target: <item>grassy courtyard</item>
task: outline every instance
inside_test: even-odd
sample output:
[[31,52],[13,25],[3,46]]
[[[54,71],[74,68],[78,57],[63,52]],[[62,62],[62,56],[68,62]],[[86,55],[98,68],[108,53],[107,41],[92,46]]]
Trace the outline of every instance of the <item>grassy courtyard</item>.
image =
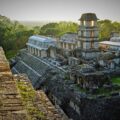
[[114,77],[116,78],[112,78],[112,83],[120,85],[120,77]]

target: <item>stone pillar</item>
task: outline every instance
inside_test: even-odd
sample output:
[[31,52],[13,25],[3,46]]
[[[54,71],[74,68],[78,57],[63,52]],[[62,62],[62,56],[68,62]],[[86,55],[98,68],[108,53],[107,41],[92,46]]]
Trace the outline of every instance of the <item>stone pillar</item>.
[[34,53],[36,56],[36,48],[34,48]]
[[47,54],[45,50],[42,50],[41,53],[41,57],[47,57]]
[[38,49],[36,49],[36,54],[38,57]]
[[36,56],[36,48],[34,48],[34,53]]
[[50,49],[50,57],[55,58],[55,49]]
[[66,49],[70,49],[68,47],[68,43],[66,43]]
[[32,55],[34,52],[34,50],[32,46]]
[[38,49],[36,49],[36,54],[38,57]]
[[30,47],[30,54],[31,52],[31,45]]
[[32,46],[31,48],[31,55],[32,53]]
[[65,43],[63,43],[63,50],[65,47]]
[[78,39],[77,43],[77,47],[81,47],[80,42]]
[[71,49],[73,49],[73,44],[71,44]]
[[62,47],[64,50],[64,43],[62,41]]
[[29,46],[27,46],[27,50],[29,53]]
[[37,48],[37,56],[39,56],[39,50]]
[[33,54],[35,54],[35,48],[33,48]]
[[37,49],[35,47],[35,55],[37,55]]
[[30,45],[29,47],[29,54],[30,52]]
[[65,48],[64,41],[63,43],[63,50]]
[[63,48],[63,45],[61,41],[61,45],[60,48]]
[[28,46],[28,52],[30,52],[30,46]]
[[30,52],[32,55],[32,47],[30,47]]
[[41,58],[41,51],[39,49],[39,55]]
[[38,55],[38,49],[36,49],[36,55]]
[[32,48],[32,54],[34,54],[34,48]]

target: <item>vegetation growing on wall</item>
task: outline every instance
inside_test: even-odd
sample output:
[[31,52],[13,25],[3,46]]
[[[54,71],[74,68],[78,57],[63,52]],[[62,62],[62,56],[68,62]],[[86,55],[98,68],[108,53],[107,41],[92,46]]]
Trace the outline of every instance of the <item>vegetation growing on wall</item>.
[[17,81],[17,85],[19,89],[20,93],[21,94],[23,103],[25,106],[29,115],[28,118],[29,116],[29,120],[38,120],[36,119],[42,120],[46,120],[46,119],[43,112],[42,112],[36,107],[35,103],[36,99],[35,101],[36,97],[36,95],[34,94],[36,94],[34,90],[31,86],[31,85],[21,81]]

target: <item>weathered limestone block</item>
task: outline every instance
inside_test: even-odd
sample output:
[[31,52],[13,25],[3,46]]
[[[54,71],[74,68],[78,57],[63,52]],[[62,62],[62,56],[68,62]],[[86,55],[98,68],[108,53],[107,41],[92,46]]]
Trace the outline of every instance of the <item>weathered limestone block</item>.
[[[0,120],[23,120],[23,119],[24,118],[24,119],[25,120],[27,120],[27,115],[25,111],[26,111],[23,105],[21,97],[16,86],[16,84],[14,80],[11,72],[10,69],[9,65],[5,56],[2,48],[0,48]],[[17,113],[19,112],[20,114],[21,109],[22,111],[24,110],[23,114],[22,112],[22,116],[21,115],[17,116],[18,115],[13,115],[13,111],[15,114],[15,112]],[[24,116],[26,117],[24,117],[22,117]],[[15,116],[17,117],[14,117]]]

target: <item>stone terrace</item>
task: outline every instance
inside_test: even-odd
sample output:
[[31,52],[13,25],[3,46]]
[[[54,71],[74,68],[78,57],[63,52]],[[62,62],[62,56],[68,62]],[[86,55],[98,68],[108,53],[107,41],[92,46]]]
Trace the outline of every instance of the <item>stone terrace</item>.
[[0,46],[0,73],[3,74],[11,74],[8,62],[4,54],[4,52],[2,48]]
[[16,82],[14,80],[11,72],[10,71],[9,65],[4,54],[4,52],[2,48],[0,48],[0,120],[27,120],[27,113],[22,103],[21,96],[20,96],[16,86]]
[[59,114],[58,110],[54,107],[47,97],[43,91],[35,91],[32,86],[29,80],[26,76],[27,75],[15,75],[13,76],[10,70],[9,65],[4,54],[4,52],[2,48],[0,48],[0,120],[39,120],[66,120],[68,119],[63,116],[65,115]]
[[[17,83],[19,87],[18,87],[20,91],[20,93],[23,93],[25,91],[29,93],[27,95],[29,96],[30,93],[30,96],[32,95],[32,99],[29,99],[27,98],[29,100],[29,104],[27,103],[24,104],[28,104],[27,107],[28,109],[31,108],[31,110],[36,110],[37,112],[37,110],[41,111],[41,115],[42,113],[44,117],[43,118],[45,117],[45,120],[66,120],[68,119],[66,115],[65,117],[65,115],[61,113],[60,115],[58,112],[58,111],[52,104],[43,91],[41,90],[31,93],[29,92],[33,91],[31,90],[29,89],[33,89],[32,85],[31,85],[30,81],[26,75],[22,74],[18,75],[14,75],[14,78],[18,80]],[[23,86],[28,89],[21,88],[23,89],[21,89],[19,85],[20,84],[22,83],[22,87]],[[33,106],[29,105],[32,103],[30,102],[33,102]],[[32,115],[34,115],[34,111],[32,111]],[[25,97],[24,97],[24,99],[27,99]],[[24,100],[22,100],[24,101],[26,100]]]

